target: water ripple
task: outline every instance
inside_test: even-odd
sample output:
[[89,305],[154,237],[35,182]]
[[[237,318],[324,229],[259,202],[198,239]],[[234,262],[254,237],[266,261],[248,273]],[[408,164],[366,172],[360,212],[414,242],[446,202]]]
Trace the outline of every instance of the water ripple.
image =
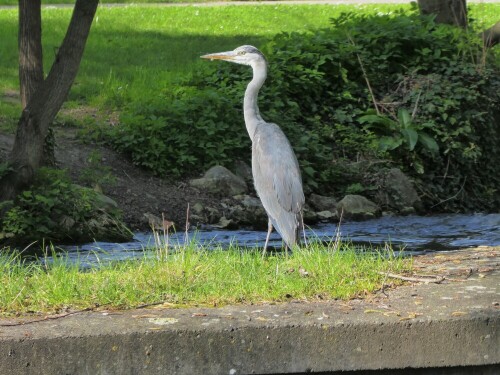
[[[439,251],[478,246],[500,246],[500,214],[476,214],[472,215],[454,214],[424,217],[420,216],[407,216],[403,217],[389,216],[362,222],[345,222],[341,224],[339,229],[336,224],[323,224],[307,229],[306,234],[307,238],[315,238],[322,241],[328,241],[335,237],[338,229],[342,240],[364,245],[377,245],[389,243],[396,249],[404,248],[408,252],[419,253],[429,251]],[[104,262],[122,260],[142,256],[145,249],[154,245],[154,238],[152,233],[136,233],[132,242],[126,243],[115,243],[97,242],[76,246],[67,246],[63,247],[70,259],[88,265]],[[262,247],[265,240],[266,233],[262,231],[246,230],[216,230],[212,229],[188,232],[188,239],[184,233],[178,233],[168,236],[171,244],[181,244],[193,240],[205,245],[226,247],[233,243],[247,247]],[[281,247],[281,240],[278,234],[273,232],[270,241],[270,247]]]

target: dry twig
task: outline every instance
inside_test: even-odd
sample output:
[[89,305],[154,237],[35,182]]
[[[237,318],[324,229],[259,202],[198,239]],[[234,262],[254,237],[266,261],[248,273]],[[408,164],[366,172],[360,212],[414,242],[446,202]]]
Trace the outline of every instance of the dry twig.
[[39,322],[51,320],[54,320],[77,314],[84,312],[91,311],[94,309],[92,308],[85,308],[87,309],[78,310],[60,314],[55,315],[51,315],[43,317],[43,318],[25,321],[21,321],[9,323],[0,323],[0,327],[19,326],[36,323]]
[[416,282],[433,283],[440,283],[445,280],[445,277],[437,275],[433,276],[411,277],[399,275],[391,273],[379,272],[379,274],[384,275],[384,276],[398,279],[406,281]]

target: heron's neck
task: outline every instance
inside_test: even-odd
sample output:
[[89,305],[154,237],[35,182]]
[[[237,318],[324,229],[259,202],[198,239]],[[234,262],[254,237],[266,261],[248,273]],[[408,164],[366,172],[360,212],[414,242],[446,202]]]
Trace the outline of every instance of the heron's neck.
[[258,94],[267,76],[267,67],[265,62],[252,65],[253,71],[253,78],[246,88],[244,99],[244,117],[247,130],[251,139],[253,140],[254,134],[258,124],[264,121],[260,115],[258,104]]

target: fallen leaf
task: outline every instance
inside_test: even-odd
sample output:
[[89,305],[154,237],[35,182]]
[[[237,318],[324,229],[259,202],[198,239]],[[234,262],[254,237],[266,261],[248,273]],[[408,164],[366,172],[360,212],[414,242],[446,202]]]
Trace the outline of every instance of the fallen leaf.
[[455,311],[450,315],[455,316],[460,316],[467,315],[467,312],[457,311]]
[[154,309],[163,309],[172,307],[176,307],[177,305],[173,303],[165,302],[164,303],[154,306],[151,307]]
[[354,307],[348,303],[340,303],[341,308],[344,309],[354,310]]
[[482,267],[477,270],[482,273],[494,271],[494,268],[492,267]]
[[164,230],[168,231],[169,228],[173,226],[174,226],[174,222],[172,221],[167,220],[163,220],[163,226],[162,224]]

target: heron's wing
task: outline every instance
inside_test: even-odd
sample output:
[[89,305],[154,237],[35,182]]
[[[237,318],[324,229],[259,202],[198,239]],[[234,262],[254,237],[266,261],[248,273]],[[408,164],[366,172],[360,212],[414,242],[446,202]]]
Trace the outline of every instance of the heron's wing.
[[275,124],[264,123],[256,129],[253,140],[252,166],[255,188],[271,221],[286,242],[290,247],[295,243],[300,214],[305,201],[303,191],[299,166],[295,155],[288,140],[280,128]]

